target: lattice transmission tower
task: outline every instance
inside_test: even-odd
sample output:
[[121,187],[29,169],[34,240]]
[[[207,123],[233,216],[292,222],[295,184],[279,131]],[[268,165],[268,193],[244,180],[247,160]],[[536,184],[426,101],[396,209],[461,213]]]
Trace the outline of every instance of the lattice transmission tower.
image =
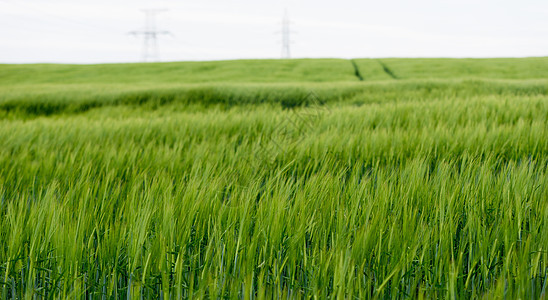
[[156,27],[156,15],[163,12],[168,11],[165,9],[144,9],[142,10],[145,14],[145,25],[144,29],[130,32],[130,34],[137,36],[143,36],[143,41],[142,60],[146,62],[159,61],[158,37],[161,35],[167,35],[172,34],[168,31],[162,30],[158,30]]
[[291,24],[291,22],[289,16],[288,11],[286,8],[282,21],[282,32],[281,30],[282,38],[282,48],[281,57],[287,59],[291,58],[291,55],[290,46],[292,42],[290,37],[292,32],[290,28]]

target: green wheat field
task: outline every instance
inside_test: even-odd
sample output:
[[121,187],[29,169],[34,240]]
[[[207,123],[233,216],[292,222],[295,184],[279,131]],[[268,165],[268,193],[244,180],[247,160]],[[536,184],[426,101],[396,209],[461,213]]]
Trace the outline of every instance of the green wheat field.
[[394,299],[446,298],[451,299],[546,299],[548,278],[548,57],[511,59],[310,59],[87,65],[0,65],[0,299],[174,299],[200,298],[283,299],[287,298]]

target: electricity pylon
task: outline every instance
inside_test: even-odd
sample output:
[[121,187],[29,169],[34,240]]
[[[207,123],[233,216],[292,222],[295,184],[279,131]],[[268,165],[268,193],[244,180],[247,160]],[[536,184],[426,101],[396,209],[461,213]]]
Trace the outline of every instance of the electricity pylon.
[[287,9],[286,8],[282,22],[282,50],[281,57],[284,58],[288,59],[291,57],[290,46],[291,42],[290,35],[292,32],[290,29],[291,21],[290,21]]
[[159,60],[158,40],[158,36],[170,34],[170,31],[160,30],[156,30],[156,20],[155,18],[157,14],[167,11],[166,9],[145,9],[141,10],[145,13],[145,26],[143,30],[140,30],[129,32],[135,36],[142,35],[144,39],[143,42],[143,49],[142,58],[144,62],[148,62],[155,61]]

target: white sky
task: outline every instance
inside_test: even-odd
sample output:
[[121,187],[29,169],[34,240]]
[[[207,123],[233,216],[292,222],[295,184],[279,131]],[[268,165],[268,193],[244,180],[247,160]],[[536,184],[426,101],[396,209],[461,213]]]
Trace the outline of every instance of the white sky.
[[157,28],[171,31],[174,36],[161,36],[159,40],[160,61],[237,59],[242,58],[279,58],[281,53],[280,35],[281,19],[286,7],[293,22],[292,29],[297,32],[291,37],[294,42],[291,46],[292,57],[507,57],[548,56],[548,0],[523,0],[519,1],[497,0],[453,0],[373,1],[341,0],[335,1],[313,0],[224,0],[183,1],[119,0],[0,0],[0,63],[52,62],[73,63],[126,62],[141,61],[142,52],[142,38],[129,35],[129,31],[143,29],[144,22],[143,8],[165,8],[169,10],[157,16]]

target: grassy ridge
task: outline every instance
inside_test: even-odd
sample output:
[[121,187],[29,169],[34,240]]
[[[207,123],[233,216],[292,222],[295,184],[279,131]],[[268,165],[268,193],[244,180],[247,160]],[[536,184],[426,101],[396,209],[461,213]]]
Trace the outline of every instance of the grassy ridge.
[[548,80],[506,81],[480,80],[403,80],[393,81],[354,83],[349,82],[333,83],[283,83],[273,84],[239,83],[227,83],[192,85],[158,85],[154,86],[98,85],[43,86],[39,85],[12,89],[0,96],[0,114],[28,115],[32,116],[65,113],[79,113],[95,108],[125,105],[153,108],[168,104],[181,104],[185,105],[196,104],[207,106],[220,105],[227,107],[238,105],[250,105],[267,103],[276,104],[288,108],[310,104],[311,98],[315,98],[324,103],[347,102],[359,105],[364,103],[421,99],[431,99],[496,95],[502,97],[548,95]]
[[[143,105],[156,106],[170,103],[214,105],[218,104],[231,106],[240,104],[279,103],[286,108],[306,104],[312,90],[327,103],[345,100],[360,102],[407,98],[434,98],[458,95],[464,97],[475,95],[546,95],[548,88],[548,58],[531,58],[527,59],[358,59],[353,61],[338,59],[310,60],[264,60],[141,64],[83,65],[0,65],[0,112],[33,115],[82,112],[96,107],[123,105]],[[390,68],[388,74],[382,67]],[[353,99],[359,94],[361,99]]]
[[27,297],[64,298],[272,298],[277,297],[360,298],[544,298],[548,281],[548,105],[546,77],[525,80],[477,79],[393,79],[371,82],[363,72],[364,81],[251,83],[153,84],[133,87],[120,83],[66,84],[56,83],[5,85],[0,105],[5,113],[0,117],[0,298]]

